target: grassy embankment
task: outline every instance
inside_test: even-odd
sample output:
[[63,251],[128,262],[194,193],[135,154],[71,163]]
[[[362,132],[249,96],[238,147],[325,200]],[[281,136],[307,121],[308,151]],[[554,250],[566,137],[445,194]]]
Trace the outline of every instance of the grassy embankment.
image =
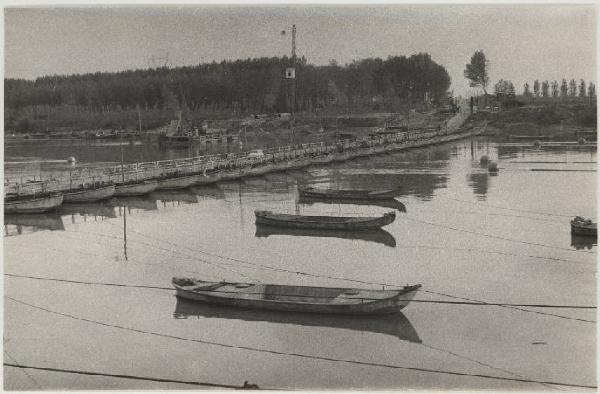
[[566,104],[544,104],[540,105],[531,105],[494,112],[481,111],[475,114],[473,119],[477,121],[488,120],[487,133],[509,139],[517,139],[524,136],[535,138],[568,141],[574,141],[584,134],[589,141],[592,133],[584,133],[597,130],[596,105]]

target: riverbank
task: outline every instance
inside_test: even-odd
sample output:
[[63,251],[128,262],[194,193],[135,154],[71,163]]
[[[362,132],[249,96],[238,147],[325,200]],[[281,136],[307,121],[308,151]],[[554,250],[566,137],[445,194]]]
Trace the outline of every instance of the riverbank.
[[597,140],[596,106],[559,104],[548,104],[544,105],[531,105],[494,111],[477,111],[473,116],[473,121],[488,121],[487,134],[503,138],[516,140],[523,139],[535,140],[574,141],[584,138],[589,141]]

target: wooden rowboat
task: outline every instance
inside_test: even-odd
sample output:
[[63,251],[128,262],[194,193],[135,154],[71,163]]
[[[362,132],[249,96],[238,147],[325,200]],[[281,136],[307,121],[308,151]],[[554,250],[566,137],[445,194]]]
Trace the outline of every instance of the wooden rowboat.
[[597,236],[597,223],[592,222],[590,219],[585,219],[579,216],[570,221],[571,227],[571,233],[575,235],[590,236]]
[[379,199],[373,200],[341,198],[326,198],[328,199],[321,198],[307,197],[300,195],[298,199],[299,204],[311,205],[319,203],[334,204],[345,204],[367,206],[376,206],[391,209],[395,209],[401,212],[406,212],[406,206],[401,202],[395,199]]
[[303,197],[329,199],[340,199],[363,200],[393,200],[398,191],[393,190],[360,190],[342,189],[338,190],[334,189],[318,189],[310,187],[306,187],[304,188],[299,188],[299,194]]
[[355,314],[359,315],[395,313],[407,305],[421,285],[405,286],[399,289],[387,290],[377,290],[346,288],[337,288],[245,283],[217,282],[211,282],[190,278],[173,278],[172,283],[176,289],[178,297],[195,301],[235,307],[294,312],[323,313],[330,314]]
[[7,194],[4,199],[4,213],[8,214],[15,213],[40,213],[54,210],[62,204],[63,200],[63,195],[60,193],[44,193],[46,194],[28,195],[19,195]]
[[167,177],[158,180],[158,185],[157,190],[171,189],[181,189],[186,188],[193,185],[199,181],[199,175],[184,175],[182,176]]
[[100,201],[111,197],[115,194],[116,190],[115,185],[104,186],[78,189],[73,189],[69,191],[63,191],[64,199],[63,201],[66,203],[75,202],[87,202]]
[[258,210],[255,213],[256,225],[263,225],[278,226],[296,228],[308,228],[330,230],[371,230],[380,228],[393,222],[396,216],[394,211],[386,213],[379,217],[354,217],[332,216],[309,216],[274,213],[270,211]]
[[117,183],[114,196],[138,196],[147,194],[155,190],[158,186],[158,181],[154,180],[147,180],[139,182],[131,183],[126,183],[118,184]]

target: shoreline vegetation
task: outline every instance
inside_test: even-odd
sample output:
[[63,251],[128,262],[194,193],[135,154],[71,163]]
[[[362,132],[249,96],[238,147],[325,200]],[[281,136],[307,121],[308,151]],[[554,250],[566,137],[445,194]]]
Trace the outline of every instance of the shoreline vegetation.
[[[5,140],[64,138],[151,138],[168,131],[179,117],[176,129],[179,133],[232,136],[278,144],[291,138],[294,133],[310,140],[346,134],[349,138],[367,135],[392,125],[412,129],[441,127],[451,114],[456,112],[459,100],[449,90],[451,81],[448,72],[425,52],[409,56],[390,56],[386,59],[372,58],[357,60],[342,66],[333,60],[326,66],[310,65],[305,58],[278,57],[216,62],[173,68],[166,67],[110,73],[42,77],[35,80],[5,79]],[[526,82],[522,95],[517,95],[512,82],[501,80],[494,86],[495,93],[475,97],[473,121],[488,123],[487,134],[508,139],[596,140],[597,123],[595,85],[590,82],[588,88],[582,79],[579,88],[574,80],[558,82],[534,81],[532,92]],[[483,51],[477,51],[467,67],[465,76],[474,84],[484,88],[489,84]],[[284,70],[295,67],[295,79],[284,79]]]
[[[33,133],[102,129],[138,129],[140,117],[143,130],[152,130],[163,126],[175,118],[175,113],[181,111],[184,119],[194,122],[243,118],[253,114],[292,113],[298,116],[322,117],[371,112],[404,112],[410,107],[422,112],[446,104],[451,78],[444,67],[438,64],[425,52],[409,56],[390,56],[386,59],[374,58],[363,59],[341,66],[333,60],[326,66],[310,65],[305,58],[287,57],[260,58],[207,63],[191,66],[171,68],[167,67],[119,72],[61,76],[45,76],[35,80],[5,79],[5,129],[11,133]],[[295,78],[284,77],[285,70],[295,68]]]

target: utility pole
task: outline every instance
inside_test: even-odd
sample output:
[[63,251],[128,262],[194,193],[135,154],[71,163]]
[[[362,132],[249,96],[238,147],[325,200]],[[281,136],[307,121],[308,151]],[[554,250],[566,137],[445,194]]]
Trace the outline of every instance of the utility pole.
[[296,91],[295,87],[296,83],[295,77],[296,55],[296,28],[295,23],[292,27],[292,52],[291,50],[292,63],[291,67],[286,68],[285,74],[287,94],[286,97],[291,115],[290,124],[290,136],[291,142],[293,145],[293,125],[294,119]]
[[295,66],[296,54],[296,28],[295,23],[292,28],[292,57],[293,63]]

